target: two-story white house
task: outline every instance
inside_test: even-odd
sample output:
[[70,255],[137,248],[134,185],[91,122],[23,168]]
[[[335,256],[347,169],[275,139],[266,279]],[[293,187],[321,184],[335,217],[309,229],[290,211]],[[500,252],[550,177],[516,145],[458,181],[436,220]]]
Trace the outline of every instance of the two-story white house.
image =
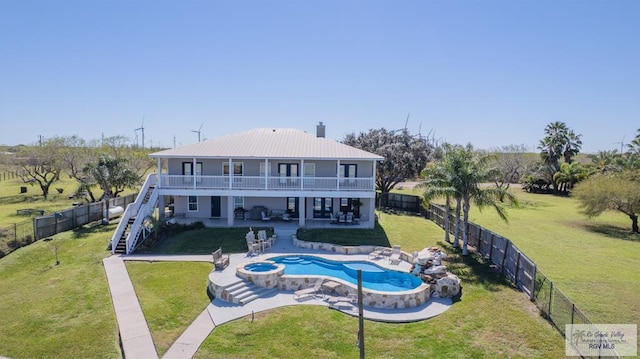
[[262,220],[263,213],[274,220],[288,220],[303,228],[328,223],[340,213],[353,213],[355,228],[373,228],[374,224],[376,164],[382,157],[324,137],[325,128],[322,122],[316,127],[316,134],[289,128],[260,128],[150,154],[158,163],[157,174],[149,176],[141,192],[146,193],[127,209],[113,238],[118,242],[127,241],[120,244],[121,252],[130,253],[134,249],[138,234],[144,231],[143,218],[159,207],[163,216],[167,200],[172,200],[173,216],[189,221],[201,221],[229,227],[246,225],[246,220]]

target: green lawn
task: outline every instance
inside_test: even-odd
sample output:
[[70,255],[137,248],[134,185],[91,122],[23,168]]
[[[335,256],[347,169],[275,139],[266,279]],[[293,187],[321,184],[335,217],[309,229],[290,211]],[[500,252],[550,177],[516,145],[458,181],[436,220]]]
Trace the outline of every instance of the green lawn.
[[[409,358],[422,357],[451,358],[486,357],[561,357],[564,352],[564,343],[560,335],[538,315],[538,311],[525,295],[505,283],[499,275],[491,272],[487,266],[473,258],[463,259],[453,252],[449,266],[463,281],[463,298],[444,314],[430,320],[409,324],[387,324],[367,321],[365,326],[368,358]],[[358,351],[354,344],[357,331],[357,320],[324,307],[298,306],[273,310],[257,314],[253,324],[248,317],[218,326],[198,351],[198,358],[291,358],[310,353],[319,358],[358,358]],[[203,293],[198,293],[198,288],[204,289],[206,285],[198,283],[206,278],[207,268],[182,268],[182,264],[165,265],[161,263],[127,263],[131,275],[159,351],[164,352],[173,338],[189,325],[189,317],[195,317],[203,308]],[[379,218],[378,239],[401,245],[407,251],[419,250],[427,246],[444,244],[440,241],[444,234],[435,224],[418,217],[383,214]],[[171,283],[181,282],[172,292]],[[340,231],[330,231],[336,236],[343,236]],[[327,236],[327,231],[319,231],[321,236]],[[181,312],[189,313],[177,318]]]
[[206,290],[208,283],[208,275],[211,271],[213,264],[194,262],[181,263],[171,262],[126,262],[127,270],[131,278],[145,316],[152,334],[153,340],[159,355],[162,356],[191,323],[206,307],[210,301]]
[[[109,290],[101,260],[111,254],[104,249],[116,225],[110,225],[105,227],[95,227],[58,234],[50,241],[40,241],[18,250],[0,260],[0,314],[0,356],[15,358],[121,358],[117,328]],[[55,246],[60,264],[55,266]]]
[[521,203],[521,209],[509,208],[509,223],[503,223],[494,211],[487,209],[480,211],[472,206],[470,220],[512,240],[514,244],[536,263],[539,269],[544,273],[595,323],[623,323],[636,324],[640,323],[640,303],[637,299],[640,286],[640,235],[630,234],[630,219],[620,214],[610,213],[594,219],[588,219],[579,213],[579,203],[571,198],[526,193],[518,190],[516,191]]

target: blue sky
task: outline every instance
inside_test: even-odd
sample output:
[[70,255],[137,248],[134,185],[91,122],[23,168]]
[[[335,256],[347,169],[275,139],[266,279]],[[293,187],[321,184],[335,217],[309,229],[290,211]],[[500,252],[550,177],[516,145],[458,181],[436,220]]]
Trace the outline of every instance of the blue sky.
[[453,143],[470,143],[484,149],[511,144],[537,145],[548,122],[563,121],[583,137],[583,153],[620,148],[620,141],[628,142],[640,127],[640,1],[113,1],[2,1],[0,10],[0,144],[36,143],[40,134],[45,137],[77,135],[88,140],[123,134],[135,142],[135,131],[144,119],[146,145],[170,147],[196,143],[199,126],[203,140],[257,127],[291,127],[313,132],[318,121],[324,121],[328,137],[341,141],[348,132],[365,132],[372,128],[402,129],[408,116],[408,130]]

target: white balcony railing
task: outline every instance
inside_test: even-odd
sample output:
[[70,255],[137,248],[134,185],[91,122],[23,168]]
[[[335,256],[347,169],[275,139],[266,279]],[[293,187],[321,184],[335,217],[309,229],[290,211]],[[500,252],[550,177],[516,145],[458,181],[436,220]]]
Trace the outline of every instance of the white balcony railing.
[[375,187],[374,177],[363,178],[310,177],[284,177],[272,176],[268,177],[260,176],[236,176],[232,179],[228,176],[195,176],[169,175],[161,175],[160,184],[160,188],[183,189],[253,190],[264,190],[313,191],[373,191]]

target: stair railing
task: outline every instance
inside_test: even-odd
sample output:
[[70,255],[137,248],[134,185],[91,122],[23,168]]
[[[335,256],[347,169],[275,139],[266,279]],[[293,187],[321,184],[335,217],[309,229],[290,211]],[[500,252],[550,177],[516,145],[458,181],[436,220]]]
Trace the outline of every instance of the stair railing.
[[[112,254],[114,254],[118,243],[127,227],[129,219],[137,215],[139,210],[143,203],[146,195],[150,188],[156,184],[157,180],[157,176],[155,173],[148,175],[135,201],[127,206],[115,231],[112,236],[111,241]],[[131,236],[132,230],[127,237],[128,238]],[[127,245],[127,255],[129,252],[129,248]],[[155,193],[158,190],[154,190]],[[156,195],[156,201],[157,199],[157,193]],[[138,220],[137,216],[135,220]]]

